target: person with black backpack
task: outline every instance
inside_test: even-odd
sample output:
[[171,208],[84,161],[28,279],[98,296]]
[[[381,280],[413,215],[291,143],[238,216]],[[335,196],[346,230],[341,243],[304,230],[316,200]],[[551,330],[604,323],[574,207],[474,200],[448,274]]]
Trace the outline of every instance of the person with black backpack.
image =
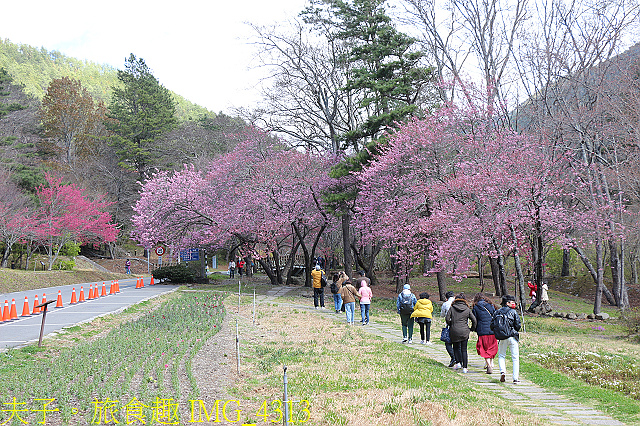
[[410,315],[413,313],[414,307],[417,302],[416,296],[411,292],[409,284],[405,284],[402,292],[398,295],[397,302],[397,311],[401,319],[403,338],[402,343],[412,344],[412,339],[414,320]]
[[513,368],[513,384],[520,384],[519,375],[519,332],[521,325],[520,318],[516,310],[515,296],[507,295],[502,297],[501,308],[494,313],[490,328],[494,331],[495,336],[498,341],[498,363],[501,375],[500,381],[505,383],[506,371],[506,353],[508,347],[510,349]]

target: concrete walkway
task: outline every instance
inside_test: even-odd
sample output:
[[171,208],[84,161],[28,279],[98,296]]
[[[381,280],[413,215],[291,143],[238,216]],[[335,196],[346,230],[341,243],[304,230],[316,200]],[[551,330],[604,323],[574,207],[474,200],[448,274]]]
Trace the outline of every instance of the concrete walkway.
[[[616,426],[625,424],[596,409],[573,402],[561,395],[546,390],[529,381],[524,377],[520,377],[521,383],[515,386],[511,382],[510,370],[507,375],[507,382],[503,383],[499,382],[499,372],[488,376],[484,369],[484,360],[476,354],[475,349],[468,351],[468,373],[464,374],[459,370],[459,374],[477,386],[491,391],[508,401],[511,405],[529,412],[553,424],[564,425],[601,425]],[[285,303],[279,303],[274,299],[286,295],[289,291],[300,287],[275,287],[268,291],[266,296],[256,296],[257,302],[277,303],[281,306],[311,311],[325,318],[339,322],[347,323],[344,313],[336,314],[333,308],[333,300],[326,301],[329,308],[325,310],[314,310],[312,299],[309,305]],[[401,331],[399,321],[397,326],[381,324],[373,320],[366,326],[361,326],[357,321],[355,326],[366,332],[379,336],[386,340],[401,343]],[[432,345],[413,344],[408,346],[412,349],[422,351],[429,357],[445,365],[449,364],[450,358],[443,345],[439,340]],[[497,359],[494,364],[497,370]],[[356,320],[360,314],[356,312]]]

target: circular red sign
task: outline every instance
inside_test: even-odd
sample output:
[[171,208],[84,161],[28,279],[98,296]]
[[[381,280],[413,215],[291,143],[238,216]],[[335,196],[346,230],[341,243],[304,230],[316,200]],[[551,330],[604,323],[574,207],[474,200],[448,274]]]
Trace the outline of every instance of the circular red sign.
[[161,256],[163,255],[165,251],[164,247],[160,246],[158,246],[155,250],[156,255]]

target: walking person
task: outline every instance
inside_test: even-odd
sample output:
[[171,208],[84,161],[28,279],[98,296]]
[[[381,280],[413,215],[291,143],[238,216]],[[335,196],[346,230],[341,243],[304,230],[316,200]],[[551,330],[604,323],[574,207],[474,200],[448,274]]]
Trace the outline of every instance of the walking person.
[[476,332],[478,336],[478,340],[476,346],[477,354],[485,360],[485,368],[487,374],[492,374],[494,366],[493,360],[498,351],[498,343],[495,337],[494,333],[491,329],[491,324],[496,308],[492,302],[482,293],[477,293],[474,298],[472,312],[476,318],[477,322]]
[[490,328],[494,331],[495,336],[498,341],[498,362],[501,376],[500,381],[505,383],[506,373],[506,352],[508,348],[511,354],[513,371],[512,376],[514,384],[519,384],[519,332],[521,325],[520,318],[516,310],[515,296],[506,295],[502,297],[501,308],[495,312]]
[[[456,297],[446,315],[446,321],[450,328],[450,338],[453,345],[453,349],[457,363],[453,366],[456,369],[462,368],[463,373],[468,373],[468,357],[467,348],[470,331],[476,330],[477,321],[463,294],[456,295]],[[471,321],[471,327],[469,327],[469,321]]]
[[324,288],[322,285],[322,279],[324,275],[324,271],[321,269],[320,265],[316,265],[314,270],[311,272],[313,292],[314,301],[314,305],[315,309],[322,308],[320,309],[325,309],[324,298]]
[[238,260],[236,263],[236,267],[240,277],[242,277],[243,273],[244,265],[245,267],[245,262],[242,258],[238,258]]
[[355,304],[356,298],[359,300],[360,296],[358,292],[348,279],[343,283],[341,290],[341,294],[346,315],[347,322],[349,325],[353,325],[354,321]]
[[398,296],[396,304],[397,308],[397,312],[400,316],[402,327],[403,338],[402,343],[412,344],[412,340],[414,320],[411,316],[417,301],[415,295],[411,292],[409,284],[405,284],[402,291]]
[[420,294],[411,317],[420,325],[421,344],[431,345],[430,336],[430,331],[432,319],[433,305],[429,298],[431,296],[426,292],[420,293]]
[[[440,316],[444,318],[447,314],[452,304],[455,299],[454,292],[452,291],[448,291],[444,294],[447,299],[441,306]],[[450,357],[450,362],[448,367],[453,367],[457,363],[456,361],[455,354],[453,350],[453,346],[450,341],[445,343],[445,347]]]
[[340,293],[342,287],[342,283],[348,279],[348,276],[343,272],[335,273],[332,278],[332,284],[330,285],[330,289],[333,296],[335,312],[337,314],[341,312],[342,306],[342,297]]
[[229,263],[228,270],[229,268],[229,274],[230,278],[234,278],[235,274],[236,264],[234,260],[232,259]]
[[369,321],[369,317],[370,307],[372,299],[372,291],[368,284],[366,280],[361,280],[361,286],[359,290],[360,297],[360,303],[362,324],[363,326],[368,325]]
[[125,273],[127,274],[131,274],[131,263],[130,259],[127,259],[125,263]]

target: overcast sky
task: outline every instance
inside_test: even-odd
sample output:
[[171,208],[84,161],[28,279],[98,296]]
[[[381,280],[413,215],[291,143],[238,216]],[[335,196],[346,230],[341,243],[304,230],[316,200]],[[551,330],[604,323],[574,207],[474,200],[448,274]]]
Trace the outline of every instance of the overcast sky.
[[168,2],[141,0],[113,0],[106,2],[91,2],[75,0],[22,0],[3,2],[0,38],[7,39],[14,43],[23,43],[49,50],[57,50],[68,56],[110,65],[123,70],[125,60],[131,52],[145,61],[161,84],[184,97],[215,112],[228,111],[233,107],[248,106],[257,100],[255,88],[261,74],[252,62],[253,48],[247,43],[252,33],[246,22],[264,25],[282,21],[295,16],[304,8],[305,0],[187,0]]

